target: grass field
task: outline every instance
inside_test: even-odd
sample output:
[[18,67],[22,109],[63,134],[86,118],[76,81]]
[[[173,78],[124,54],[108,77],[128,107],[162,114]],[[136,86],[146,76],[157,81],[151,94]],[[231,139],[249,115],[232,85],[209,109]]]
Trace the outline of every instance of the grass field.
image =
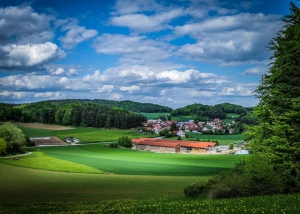
[[149,213],[168,214],[186,213],[211,214],[251,214],[256,213],[260,214],[264,213],[271,214],[293,214],[300,213],[300,209],[299,205],[300,201],[300,194],[294,195],[283,195],[259,197],[254,197],[225,200],[216,200],[212,201],[195,199],[166,199],[166,198],[134,200],[120,200],[93,202],[62,202],[42,203],[38,202],[32,203],[8,203],[0,205],[0,213],[3,214],[11,213],[20,214],[28,213],[32,214],[39,213],[76,213],[91,214],[95,213],[104,214],[118,213],[139,214]]
[[197,155],[175,154],[165,154],[110,148],[103,143],[75,146],[63,146],[30,148],[33,152],[27,156],[21,157],[17,160],[7,159],[0,159],[0,214],[15,213],[106,213],[173,213],[239,213],[299,213],[300,195],[288,195],[244,198],[227,200],[216,200],[192,199],[184,198],[183,189],[194,182],[206,182],[214,174],[232,167],[234,163],[248,156],[222,155]]
[[[144,137],[146,136],[142,134],[135,130],[121,130],[107,129],[85,128],[76,128],[68,130],[54,130],[40,129],[25,127],[20,127],[26,136],[33,137],[52,136],[56,136],[63,140],[65,138],[72,136],[78,138],[80,141],[80,143],[91,143],[106,142],[117,141],[120,137],[124,136],[128,136],[130,139]],[[244,140],[244,136],[239,134],[235,135],[213,135],[188,133],[188,135],[194,139],[197,139],[205,141],[208,140],[218,140],[220,145],[228,145],[229,143],[233,143],[240,142]],[[155,137],[158,135],[148,135],[145,137],[151,137]],[[183,140],[190,140],[187,138],[183,138]],[[177,140],[177,137],[172,138]]]
[[[91,145],[69,146],[41,147],[37,149],[40,152],[34,152],[28,156],[20,157],[18,161],[7,159],[0,160],[0,162],[18,166],[49,170],[55,170],[55,166],[57,165],[57,171],[63,171],[78,172],[78,166],[85,166],[83,173],[98,173],[102,172],[107,173],[129,175],[145,175],[168,176],[172,175],[181,176],[207,176],[212,175],[233,167],[235,163],[243,157],[234,155],[198,155],[176,154],[165,154],[161,153],[145,152],[127,149],[110,148],[103,144],[89,144]],[[64,160],[60,162],[57,160]],[[72,162],[75,166],[71,165]]]
[[26,136],[33,137],[52,136],[56,136],[60,138],[60,139],[64,139],[70,136],[77,137],[80,141],[80,143],[94,143],[101,142],[116,141],[121,137],[125,135],[129,137],[129,138],[133,138],[146,137],[142,134],[141,134],[134,130],[121,130],[107,129],[85,128],[76,128],[68,130],[54,130],[38,129],[34,128],[24,127],[21,126],[20,128]]
[[236,143],[243,142],[244,140],[244,136],[240,134],[230,134],[224,135],[206,134],[200,134],[188,133],[189,136],[194,139],[198,139],[204,141],[208,140],[213,141],[218,141],[220,145],[227,145],[231,143]]
[[158,196],[163,197],[183,197],[183,188],[188,185],[196,181],[206,181],[211,175],[230,168],[243,157],[242,156],[226,155],[194,155],[172,154],[161,154],[149,152],[143,152],[126,149],[107,148],[104,144],[89,144],[91,145],[71,146],[40,147],[34,153],[21,157],[17,160],[7,159],[0,159],[0,167],[1,171],[0,182],[0,201],[58,201],[81,200],[101,200],[151,198]]

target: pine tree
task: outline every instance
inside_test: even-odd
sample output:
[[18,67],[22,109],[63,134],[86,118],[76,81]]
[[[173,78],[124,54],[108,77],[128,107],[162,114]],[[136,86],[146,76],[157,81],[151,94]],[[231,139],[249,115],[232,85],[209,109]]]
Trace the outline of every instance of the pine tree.
[[260,84],[255,92],[259,102],[254,111],[255,115],[259,118],[259,125],[249,129],[246,133],[247,140],[249,140],[254,153],[261,153],[269,156],[278,174],[280,174],[286,192],[300,192],[300,9],[293,3],[291,3],[291,14],[286,15],[282,20],[286,24],[277,34],[275,38],[270,41],[269,48],[273,53],[271,58],[273,61],[270,66],[268,73],[262,76]]

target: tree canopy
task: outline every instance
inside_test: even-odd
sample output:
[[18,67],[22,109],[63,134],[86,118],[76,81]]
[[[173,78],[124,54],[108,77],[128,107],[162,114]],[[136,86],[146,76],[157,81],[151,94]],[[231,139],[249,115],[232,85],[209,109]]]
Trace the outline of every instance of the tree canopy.
[[7,145],[7,148],[5,148],[9,151],[18,151],[21,146],[25,145],[26,141],[25,135],[23,133],[17,126],[10,122],[7,122],[0,126],[0,138],[4,139]]
[[255,92],[259,101],[258,105],[254,108],[254,113],[257,117],[260,124],[249,129],[246,134],[254,153],[261,153],[269,156],[276,172],[281,175],[282,181],[282,185],[285,186],[285,192],[296,192],[300,191],[300,102],[300,9],[293,3],[291,3],[291,14],[286,15],[282,20],[286,24],[277,34],[275,38],[270,41],[269,49],[274,52],[271,58],[273,61],[270,66],[268,73],[262,76],[260,84]]

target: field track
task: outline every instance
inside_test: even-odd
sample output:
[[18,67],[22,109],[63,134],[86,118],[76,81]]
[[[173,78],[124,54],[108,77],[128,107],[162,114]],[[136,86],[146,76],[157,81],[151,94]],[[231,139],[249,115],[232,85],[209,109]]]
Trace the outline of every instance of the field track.
[[75,128],[64,126],[48,124],[36,123],[25,123],[17,122],[19,123],[15,123],[19,126],[20,126],[28,128],[44,129],[47,130],[68,130],[73,129]]

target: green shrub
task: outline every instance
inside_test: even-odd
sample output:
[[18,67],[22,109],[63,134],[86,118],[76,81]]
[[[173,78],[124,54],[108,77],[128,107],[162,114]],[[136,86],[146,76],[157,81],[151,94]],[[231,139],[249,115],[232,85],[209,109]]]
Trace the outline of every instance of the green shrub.
[[27,136],[25,136],[26,142],[26,146],[36,146],[35,142],[30,140],[31,139]]
[[184,189],[184,194],[185,196],[190,198],[194,198],[198,197],[202,192],[203,194],[206,187],[206,184],[200,183],[196,183],[198,182],[194,183],[188,186]]
[[214,177],[208,181],[207,187],[209,191],[208,197],[211,199],[229,198],[238,197],[253,196],[268,195],[279,194],[283,193],[283,188],[282,181],[280,177],[276,172],[268,157],[265,155],[253,155],[246,161],[241,162],[237,164],[232,170],[222,173]]
[[118,143],[110,143],[109,146],[111,148],[118,148]]
[[7,153],[6,152],[7,145],[5,140],[1,138],[0,139],[0,155]]
[[232,144],[231,142],[229,145],[229,150],[233,150],[234,146],[233,142]]
[[128,136],[122,136],[122,137],[118,139],[118,145],[124,147],[131,148],[132,147],[132,143],[130,139],[129,140]]

